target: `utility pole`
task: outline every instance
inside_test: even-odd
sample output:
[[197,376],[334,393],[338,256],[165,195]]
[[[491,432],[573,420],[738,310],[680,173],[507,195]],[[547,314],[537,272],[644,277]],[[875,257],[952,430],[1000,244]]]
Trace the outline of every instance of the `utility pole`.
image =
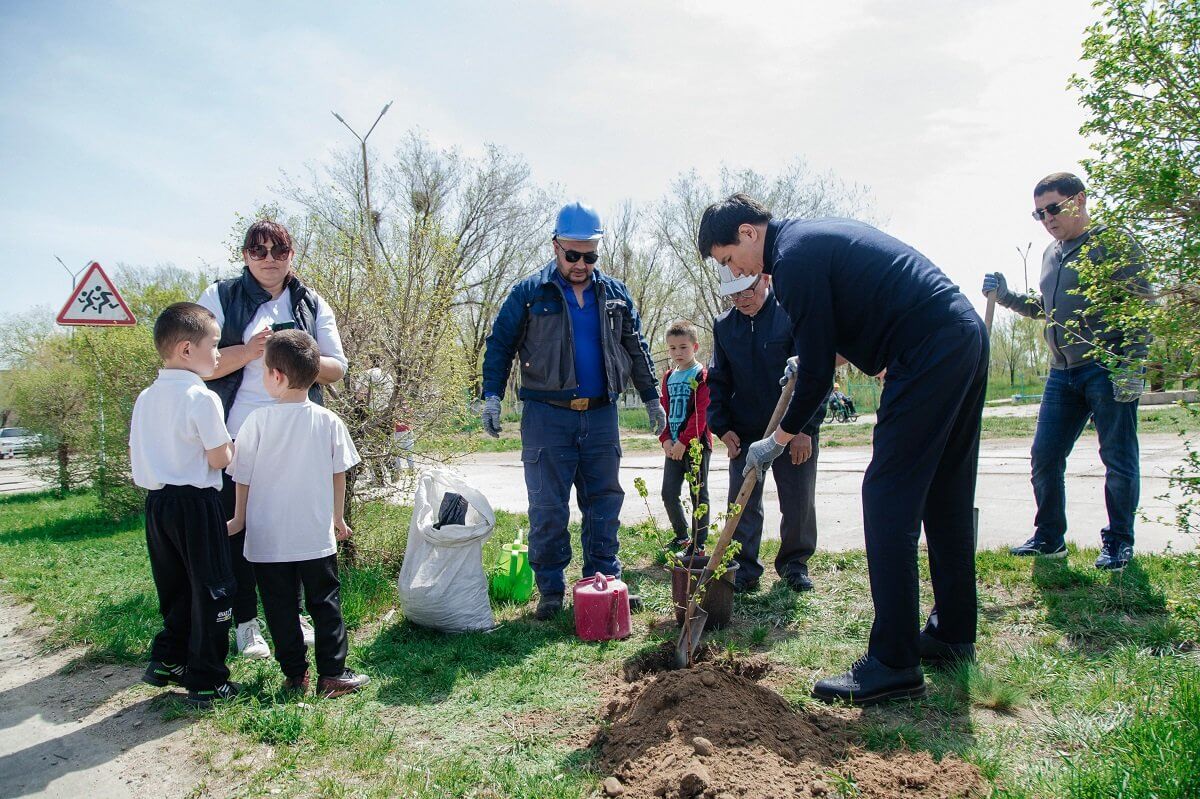
[[67,272],[71,278],[73,290],[76,287],[78,276],[83,270],[87,268],[88,264],[78,270],[73,271],[68,267],[66,265],[59,256],[55,255],[54,257]]
[[348,124],[342,116],[335,111],[331,111],[332,115],[351,132],[360,143],[363,172],[365,211],[364,215],[368,229],[368,241],[369,251],[373,258],[374,244],[371,243],[371,235],[378,242],[378,218],[371,206],[369,191],[369,172],[367,152],[367,140],[379,122],[390,107],[393,101],[389,101],[382,109],[365,135],[361,136]]

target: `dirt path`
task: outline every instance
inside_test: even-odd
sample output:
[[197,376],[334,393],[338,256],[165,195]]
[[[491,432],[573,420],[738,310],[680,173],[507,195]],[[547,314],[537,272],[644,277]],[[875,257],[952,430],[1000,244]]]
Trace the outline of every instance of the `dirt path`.
[[181,797],[192,795],[205,779],[204,767],[193,755],[192,725],[187,718],[164,723],[162,710],[150,705],[161,692],[139,683],[141,670],[127,666],[75,664],[84,650],[74,649],[45,652],[43,633],[31,623],[31,611],[0,595],[0,799],[15,797],[60,797],[64,799],[115,799],[129,797]]

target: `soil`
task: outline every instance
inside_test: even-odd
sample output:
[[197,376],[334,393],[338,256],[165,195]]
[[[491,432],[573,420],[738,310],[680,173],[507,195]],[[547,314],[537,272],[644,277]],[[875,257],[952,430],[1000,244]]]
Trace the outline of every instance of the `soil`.
[[664,797],[671,799],[774,799],[780,797],[836,797],[847,795],[879,799],[945,799],[986,796],[988,788],[976,767],[950,755],[937,762],[928,752],[871,753],[856,746],[854,712],[835,708],[797,712],[782,696],[756,681],[767,672],[765,661],[742,662],[705,650],[700,662],[689,670],[665,671],[646,667],[669,660],[673,649],[664,648],[665,656],[655,651],[627,665],[626,672],[633,680],[608,699],[604,709],[607,731],[599,733],[600,764],[606,776],[601,793],[633,799]]

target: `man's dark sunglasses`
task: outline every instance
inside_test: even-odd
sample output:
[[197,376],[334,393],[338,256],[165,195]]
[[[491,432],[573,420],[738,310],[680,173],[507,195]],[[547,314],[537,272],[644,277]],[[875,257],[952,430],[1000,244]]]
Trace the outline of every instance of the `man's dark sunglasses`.
[[582,259],[585,264],[591,265],[597,262],[599,258],[599,253],[595,251],[589,252],[583,252],[567,249],[558,244],[558,246],[562,251],[565,258],[569,263],[576,263]]
[[264,260],[269,252],[273,259],[279,261],[285,260],[292,252],[291,248],[285,245],[274,245],[269,248],[264,245],[256,244],[246,248],[246,252],[252,260]]
[[1074,197],[1065,199],[1061,202],[1055,202],[1047,204],[1044,208],[1038,209],[1032,212],[1033,218],[1038,221],[1043,221],[1047,215],[1056,216],[1064,211],[1067,203],[1073,201]]

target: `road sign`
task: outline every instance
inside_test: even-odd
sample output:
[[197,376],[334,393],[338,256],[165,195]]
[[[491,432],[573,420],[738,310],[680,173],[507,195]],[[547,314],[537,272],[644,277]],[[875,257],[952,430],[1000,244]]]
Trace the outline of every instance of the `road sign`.
[[72,294],[56,318],[57,324],[64,325],[89,326],[136,325],[136,319],[98,262],[92,262],[73,290]]

